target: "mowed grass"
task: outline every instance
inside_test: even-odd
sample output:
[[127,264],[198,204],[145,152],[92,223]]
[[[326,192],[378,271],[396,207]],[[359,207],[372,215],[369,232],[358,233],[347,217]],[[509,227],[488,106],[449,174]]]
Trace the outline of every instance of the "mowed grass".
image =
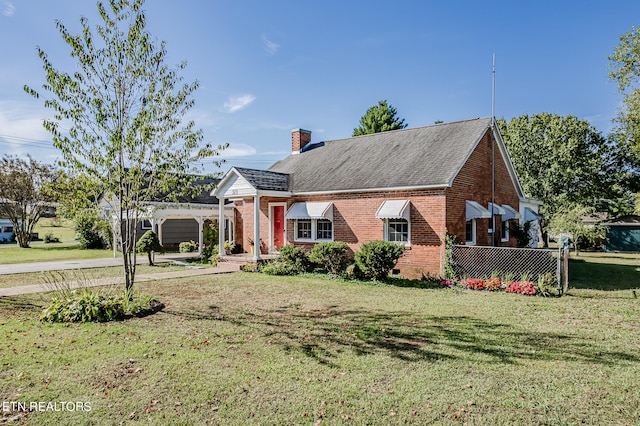
[[571,251],[569,269],[570,278],[570,286],[574,288],[612,291],[628,289],[640,289],[640,253],[613,253],[591,252],[581,252],[577,255]]
[[[43,284],[65,282],[72,281],[85,282],[89,283],[93,280],[97,279],[123,276],[123,267],[102,267],[98,268],[90,268],[75,270],[53,271],[13,274],[0,275],[0,288],[6,288],[37,284]],[[185,267],[171,263],[158,263],[152,266],[142,264],[136,265],[136,276],[143,274],[148,274],[177,271],[186,269]]]
[[42,241],[32,241],[29,248],[19,248],[16,243],[8,244],[0,244],[0,264],[4,264],[38,262],[68,260],[92,259],[109,257],[113,255],[113,250],[81,250],[78,243],[75,239],[75,232],[72,220],[61,218],[41,218],[37,223],[34,231],[38,233],[41,239],[49,232],[60,239],[60,243],[45,243]]
[[92,250],[80,249],[78,245],[72,246],[62,246],[54,244],[39,244],[41,245],[32,244],[31,248],[20,248],[15,245],[0,248],[0,264],[7,264],[54,261],[91,259],[104,258],[113,256],[113,250]]
[[4,413],[25,424],[155,424],[178,425],[211,424],[452,424],[487,425],[640,424],[640,335],[637,328],[640,304],[627,290],[607,292],[573,289],[563,298],[541,298],[510,294],[346,282],[310,277],[274,277],[258,274],[238,273],[140,284],[136,287],[166,303],[165,311],[146,317],[105,324],[42,324],[37,319],[43,303],[42,294],[0,299],[0,398],[4,401],[48,402],[75,401],[90,403],[91,411]]

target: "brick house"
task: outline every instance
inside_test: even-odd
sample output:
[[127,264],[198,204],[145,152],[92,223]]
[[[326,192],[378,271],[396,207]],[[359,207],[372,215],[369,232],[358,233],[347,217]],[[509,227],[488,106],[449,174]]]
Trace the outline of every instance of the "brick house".
[[[392,241],[405,246],[405,252],[396,266],[402,275],[415,278],[427,275],[438,275],[442,272],[446,233],[456,236],[461,243],[482,245],[515,246],[515,240],[509,236],[507,221],[523,219],[522,208],[536,209],[540,203],[525,197],[497,126],[492,118],[481,118],[410,129],[405,129],[312,144],[310,131],[298,129],[292,131],[292,154],[265,170],[233,168],[225,174],[213,194],[221,200],[235,202],[234,239],[247,250],[253,241],[260,241],[261,250],[256,250],[254,257],[260,259],[260,253],[274,253],[284,244],[291,243],[309,250],[315,243],[323,241],[344,241],[355,252],[363,243],[374,240]],[[495,161],[495,184],[492,192],[492,144]]]

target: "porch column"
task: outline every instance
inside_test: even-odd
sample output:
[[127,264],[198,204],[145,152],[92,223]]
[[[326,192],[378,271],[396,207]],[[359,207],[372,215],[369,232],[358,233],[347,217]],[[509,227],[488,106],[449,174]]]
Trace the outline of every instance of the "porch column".
[[163,236],[162,227],[163,223],[167,220],[164,218],[160,218],[156,220],[157,229],[157,233],[160,245],[163,245]]
[[254,255],[253,259],[257,261],[261,259],[260,254],[260,195],[255,195],[254,198]]
[[199,256],[202,256],[203,244],[203,228],[204,220],[206,220],[202,217],[195,217],[195,219],[198,223],[198,227],[199,231],[198,232],[199,236],[198,249]]
[[224,213],[224,201],[225,201],[224,197],[218,196],[219,202],[218,208],[219,208],[218,222],[218,226],[219,238],[218,237],[219,256],[226,256],[226,252],[224,247],[225,239],[224,240],[225,233],[224,224],[225,226]]

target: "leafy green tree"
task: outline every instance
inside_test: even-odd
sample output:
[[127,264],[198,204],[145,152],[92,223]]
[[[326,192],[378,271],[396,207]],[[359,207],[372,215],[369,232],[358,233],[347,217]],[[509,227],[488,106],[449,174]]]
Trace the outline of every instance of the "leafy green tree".
[[147,253],[148,257],[149,265],[153,267],[153,263],[152,252],[163,252],[164,250],[155,232],[148,230],[141,237],[136,244],[136,248],[137,252],[143,253]]
[[576,255],[579,253],[579,248],[580,244],[587,246],[593,246],[597,245],[605,238],[606,232],[605,228],[601,224],[589,225],[585,224],[582,218],[589,215],[594,214],[595,208],[577,205],[571,206],[571,205],[561,207],[561,211],[553,217],[548,225],[549,230],[556,235],[567,234],[571,235]]
[[616,147],[608,141],[587,122],[572,116],[563,116],[547,113],[516,117],[507,122],[503,119],[497,120],[500,130],[525,193],[544,202],[540,210],[547,223],[557,214],[562,214],[571,206],[593,207],[601,211],[607,211],[610,204],[622,197],[622,190],[618,184]]
[[[202,143],[203,135],[192,120],[185,123],[185,114],[195,105],[192,96],[199,83],[184,83],[179,73],[187,66],[184,62],[173,68],[166,64],[167,49],[164,42],[158,43],[146,29],[147,18],[142,8],[144,0],[110,0],[96,3],[102,21],[92,28],[86,18],[80,18],[81,32],[73,35],[60,21],[55,24],[69,48],[76,67],[70,72],[57,69],[43,49],[37,48],[47,76],[41,92],[25,85],[25,91],[37,98],[44,98],[44,105],[54,111],[53,119],[44,120],[44,126],[53,136],[54,145],[62,151],[62,164],[71,173],[78,173],[87,177],[87,182],[98,181],[102,196],[110,205],[117,221],[115,233],[123,254],[125,289],[130,292],[134,284],[136,260],[135,243],[138,223],[145,204],[160,194],[169,194],[174,197],[203,189],[190,185],[199,171],[195,164],[205,158],[214,158],[224,146],[213,147]],[[219,167],[220,161],[212,161]]]
[[397,112],[396,108],[389,104],[388,104],[386,100],[378,101],[378,104],[369,108],[360,120],[360,126],[354,129],[353,136],[358,136],[400,129],[407,127],[404,120],[397,117]]
[[640,28],[631,27],[630,31],[621,36],[619,42],[612,55],[608,57],[610,68],[609,78],[617,83],[619,92],[623,95],[623,104],[615,121],[616,126],[614,136],[620,147],[620,167],[625,173],[625,183],[632,191],[640,192]]
[[36,161],[30,157],[26,159],[10,156],[4,156],[0,161],[0,216],[5,217],[12,222],[16,239],[20,247],[29,248],[33,230],[38,221],[57,199],[56,185],[60,177],[59,171],[53,166]]

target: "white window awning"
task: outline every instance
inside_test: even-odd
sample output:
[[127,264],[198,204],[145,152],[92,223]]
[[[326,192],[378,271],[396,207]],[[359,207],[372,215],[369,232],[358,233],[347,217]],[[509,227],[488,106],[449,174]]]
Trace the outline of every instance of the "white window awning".
[[491,214],[489,210],[486,209],[481,205],[478,202],[466,200],[466,221],[473,220],[471,219],[491,218]]
[[527,222],[541,219],[541,216],[536,212],[530,208],[529,207],[525,207],[524,212],[524,221]]
[[409,200],[385,200],[382,204],[377,211],[375,217],[381,219],[405,219],[409,222],[410,216],[410,204]]
[[322,219],[333,220],[333,202],[298,202],[300,203],[295,203],[290,207],[285,216],[286,219]]
[[506,213],[502,215],[502,221],[504,221],[516,219],[520,219],[521,217],[520,213],[509,205],[502,205],[502,207],[505,211]]
[[501,206],[500,205],[489,202],[488,205],[488,209],[491,214],[491,212],[495,215],[502,215],[502,216],[506,214],[506,210]]

